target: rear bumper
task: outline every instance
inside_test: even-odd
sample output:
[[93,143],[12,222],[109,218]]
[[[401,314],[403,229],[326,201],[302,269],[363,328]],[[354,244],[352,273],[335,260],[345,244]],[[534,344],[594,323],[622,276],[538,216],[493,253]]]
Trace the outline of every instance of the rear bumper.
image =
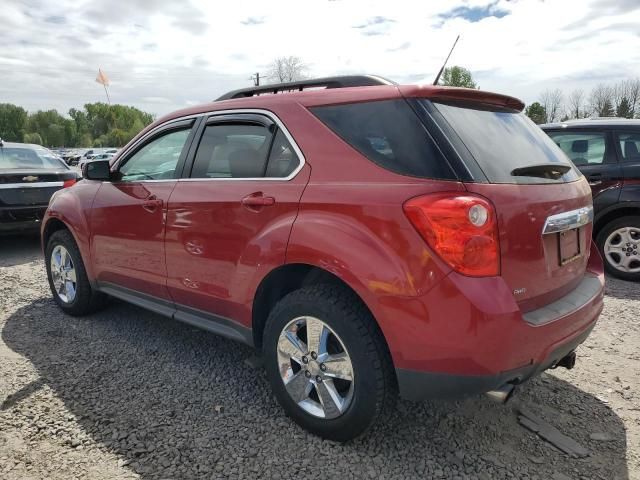
[[441,373],[434,373],[400,369],[396,369],[399,390],[402,397],[406,399],[416,401],[434,398],[444,399],[449,398],[458,398],[495,390],[508,383],[516,385],[526,381],[533,377],[554,366],[563,358],[573,351],[586,340],[595,325],[595,318],[585,331],[553,350],[542,363],[526,366],[492,375],[460,375]]
[[[395,309],[395,319],[381,325],[391,351],[396,371],[401,395],[410,399],[449,397],[485,392],[499,387],[508,382],[522,382],[550,367],[573,350],[587,338],[603,308],[604,280],[602,261],[593,243],[588,267],[581,285],[561,299],[534,312],[523,313],[514,299],[513,294],[501,277],[473,278],[451,273],[424,296],[414,299],[405,299]],[[401,307],[403,316],[398,316]]]

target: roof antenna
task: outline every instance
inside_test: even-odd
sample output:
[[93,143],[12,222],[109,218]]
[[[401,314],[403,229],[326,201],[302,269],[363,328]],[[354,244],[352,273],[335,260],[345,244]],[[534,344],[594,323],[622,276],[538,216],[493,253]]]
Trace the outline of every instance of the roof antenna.
[[460,35],[458,35],[451,49],[442,66],[435,79],[433,83],[434,86],[438,84],[438,82],[453,51],[460,37]]

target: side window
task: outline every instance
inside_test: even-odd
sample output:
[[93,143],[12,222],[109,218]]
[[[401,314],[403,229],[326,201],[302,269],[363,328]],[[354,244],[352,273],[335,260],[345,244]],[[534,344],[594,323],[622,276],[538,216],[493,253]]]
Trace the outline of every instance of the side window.
[[319,119],[345,141],[371,161],[386,169],[400,174],[426,178],[455,179],[453,171],[411,107],[403,100],[385,100],[379,101],[317,107],[310,109]]
[[213,124],[206,127],[199,144],[196,154],[191,174],[191,178],[255,178],[264,176],[272,134],[266,127],[260,125],[244,124]]
[[154,139],[148,143],[126,160],[126,162],[118,169],[121,176],[120,181],[129,182],[145,180],[171,179],[176,177],[176,167],[190,132],[190,129],[182,129],[169,131]]
[[623,161],[628,162],[640,162],[640,133],[633,133],[619,132],[617,135],[617,139],[620,145]]
[[603,164],[605,160],[606,140],[604,133],[582,132],[576,131],[572,132],[568,131],[560,132],[549,132],[549,135],[552,139],[571,160],[577,166],[586,165]]
[[300,160],[292,147],[285,134],[279,129],[275,137],[268,160],[268,164],[265,176],[272,178],[281,178],[288,177],[299,166]]

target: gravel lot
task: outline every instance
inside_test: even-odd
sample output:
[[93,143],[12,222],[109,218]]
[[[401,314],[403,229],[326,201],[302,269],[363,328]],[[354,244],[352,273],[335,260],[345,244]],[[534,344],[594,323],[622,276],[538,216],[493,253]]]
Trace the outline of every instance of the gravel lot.
[[[0,238],[0,479],[144,478],[340,478],[555,479],[640,479],[640,285],[608,279],[606,306],[601,321],[587,343],[580,348],[577,366],[573,371],[555,370],[521,388],[513,402],[503,407],[480,396],[453,403],[401,403],[387,423],[359,440],[343,445],[325,441],[306,433],[286,418],[272,396],[262,370],[251,366],[251,349],[116,301],[105,311],[80,320],[63,315],[50,298],[37,239],[20,237]],[[523,405],[589,450],[587,458],[572,458],[519,424],[515,409]]]

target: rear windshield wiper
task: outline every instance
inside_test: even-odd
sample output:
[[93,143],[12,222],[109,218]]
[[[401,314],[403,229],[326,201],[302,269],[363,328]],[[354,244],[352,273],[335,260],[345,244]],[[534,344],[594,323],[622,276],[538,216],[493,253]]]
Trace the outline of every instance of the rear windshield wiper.
[[555,180],[560,178],[573,168],[569,165],[554,163],[547,163],[545,164],[540,164],[517,168],[511,171],[511,175],[514,176],[535,177],[551,179]]

